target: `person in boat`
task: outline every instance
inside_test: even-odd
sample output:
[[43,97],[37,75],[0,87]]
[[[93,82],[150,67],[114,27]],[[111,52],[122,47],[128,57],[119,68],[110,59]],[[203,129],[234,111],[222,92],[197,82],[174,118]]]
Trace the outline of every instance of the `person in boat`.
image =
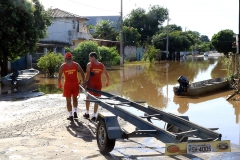
[[182,76],[180,76],[177,81],[179,82],[179,85],[177,93],[179,95],[181,95],[184,90],[187,89],[188,85],[189,85],[189,81],[186,77]]
[[[78,118],[77,113],[77,108],[78,104],[77,97],[79,94],[79,85],[80,81],[79,74],[80,72],[83,82],[84,80],[84,73],[80,65],[72,60],[72,54],[69,52],[68,51],[65,55],[65,63],[62,64],[59,71],[58,82],[58,87],[61,88],[62,88],[62,75],[64,75],[63,95],[63,97],[66,97],[67,109],[69,113],[69,118],[68,116],[67,120],[73,121],[74,118]],[[73,105],[74,113],[72,113],[72,99],[73,101]]]
[[[101,78],[103,72],[106,78],[105,86],[107,87],[109,84],[109,76],[105,67],[102,63],[98,61],[97,53],[96,52],[92,52],[89,54],[89,58],[90,62],[87,65],[85,83],[83,84],[86,84],[88,88],[90,88],[101,91],[102,87],[102,82]],[[96,102],[94,105],[94,113],[91,119],[92,121],[96,121],[98,106],[98,105]],[[86,102],[86,111],[83,117],[87,119],[90,117],[89,114],[89,110],[90,102]],[[102,95],[97,93],[89,91],[90,94],[96,97],[100,97]],[[86,97],[87,100],[90,98]]]
[[10,75],[12,76],[10,76],[12,80],[12,84],[16,85],[17,83],[17,78],[19,75],[19,70],[16,70],[15,72]]

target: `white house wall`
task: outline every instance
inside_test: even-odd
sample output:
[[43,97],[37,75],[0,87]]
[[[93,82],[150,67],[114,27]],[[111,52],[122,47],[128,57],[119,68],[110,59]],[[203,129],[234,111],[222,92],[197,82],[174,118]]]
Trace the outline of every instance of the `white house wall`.
[[[74,18],[55,18],[53,19],[53,23],[52,25],[48,27],[48,37],[42,40],[43,41],[53,42],[66,43],[72,43],[72,40],[84,39],[88,39],[90,38],[86,27],[84,27],[84,20],[78,20]],[[75,28],[73,28],[73,19],[75,22]],[[77,23],[79,23],[79,29],[76,27],[78,27]],[[71,31],[71,35],[69,35],[69,31]]]

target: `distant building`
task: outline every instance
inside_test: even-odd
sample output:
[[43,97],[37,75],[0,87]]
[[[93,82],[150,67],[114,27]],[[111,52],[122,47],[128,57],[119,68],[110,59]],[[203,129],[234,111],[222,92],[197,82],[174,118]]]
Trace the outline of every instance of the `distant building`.
[[85,40],[89,40],[91,37],[86,24],[87,24],[88,18],[83,17],[66,11],[61,10],[57,8],[52,10],[53,21],[52,25],[48,27],[48,37],[40,41],[40,43],[48,44],[47,43],[53,44],[57,44],[61,45],[70,46],[71,48],[75,48],[79,43]]
[[[103,20],[110,20],[108,21],[113,22],[113,28],[114,26],[115,30],[118,30],[118,26],[120,18],[120,16],[86,16],[89,20],[87,21],[87,25],[92,25],[94,26],[99,22]],[[94,33],[94,29],[90,29],[89,31],[92,35]]]

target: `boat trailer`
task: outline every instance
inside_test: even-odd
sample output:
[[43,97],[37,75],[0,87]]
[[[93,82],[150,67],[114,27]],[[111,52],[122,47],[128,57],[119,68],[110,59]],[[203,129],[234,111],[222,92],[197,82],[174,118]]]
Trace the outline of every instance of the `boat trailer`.
[[[86,89],[80,85],[81,89],[85,95],[90,99],[85,101],[96,103],[100,106],[112,113],[98,113],[96,124],[97,128],[96,134],[98,147],[101,153],[107,153],[111,152],[114,148],[116,139],[126,139],[140,137],[153,137],[162,142],[165,143],[165,155],[190,154],[198,153],[217,152],[231,152],[230,140],[221,140],[222,135],[214,131],[219,128],[206,128],[191,122],[189,120],[187,116],[178,116],[171,113],[165,112],[150,106],[146,107],[138,103],[146,103],[144,102],[135,102],[121,97],[116,95],[101,91],[89,88]],[[135,126],[136,128],[135,132],[129,133],[123,129],[122,129],[118,122],[118,117],[119,117]],[[94,92],[102,95],[100,97],[95,97],[86,91]],[[156,122],[160,121],[165,122],[166,126],[161,128]],[[133,113],[139,113],[140,110],[143,115],[135,114]]]

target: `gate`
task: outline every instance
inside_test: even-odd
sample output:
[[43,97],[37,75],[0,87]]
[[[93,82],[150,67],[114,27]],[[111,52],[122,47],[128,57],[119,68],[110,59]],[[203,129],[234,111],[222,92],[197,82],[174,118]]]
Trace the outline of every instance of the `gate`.
[[14,71],[19,70],[23,70],[27,68],[27,55],[24,56],[17,60],[11,63],[11,70]]

